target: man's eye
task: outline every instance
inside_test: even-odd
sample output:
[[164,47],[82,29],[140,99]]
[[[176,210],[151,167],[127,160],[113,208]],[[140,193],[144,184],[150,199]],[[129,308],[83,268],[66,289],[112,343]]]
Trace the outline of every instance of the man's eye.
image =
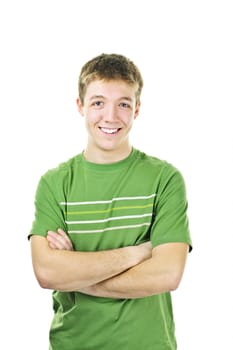
[[121,104],[120,102],[120,107],[125,108],[130,108],[130,105],[127,103],[122,102]]
[[92,103],[94,104],[93,105],[98,107],[103,105],[103,102],[101,101],[96,101]]

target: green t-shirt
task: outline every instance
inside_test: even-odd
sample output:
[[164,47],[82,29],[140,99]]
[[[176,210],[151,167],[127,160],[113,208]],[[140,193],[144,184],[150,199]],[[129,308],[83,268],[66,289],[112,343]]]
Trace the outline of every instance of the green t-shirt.
[[[57,168],[49,171],[41,178],[37,190],[35,202],[36,209],[34,222],[30,234],[46,236],[48,230],[57,230],[60,226],[68,233],[76,251],[95,251],[112,249],[130,245],[135,245],[151,239],[153,247],[161,244],[171,242],[185,242],[191,246],[187,215],[187,204],[184,181],[179,171],[170,164],[133,149],[129,157],[119,162],[110,164],[97,164],[86,161],[81,153],[77,156],[62,164]],[[89,296],[76,292],[67,292],[53,291],[54,318],[50,330],[50,349],[61,350],[176,350],[176,342],[170,292],[158,295],[136,299],[123,299],[101,298]]]

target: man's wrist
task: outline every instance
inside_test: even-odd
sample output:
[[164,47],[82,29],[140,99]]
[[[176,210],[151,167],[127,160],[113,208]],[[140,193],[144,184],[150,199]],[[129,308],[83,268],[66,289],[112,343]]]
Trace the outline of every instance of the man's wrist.
[[136,265],[140,262],[140,256],[139,251],[136,246],[129,246],[124,248],[123,247],[125,255],[124,258],[126,262],[127,260],[127,269],[128,269]]

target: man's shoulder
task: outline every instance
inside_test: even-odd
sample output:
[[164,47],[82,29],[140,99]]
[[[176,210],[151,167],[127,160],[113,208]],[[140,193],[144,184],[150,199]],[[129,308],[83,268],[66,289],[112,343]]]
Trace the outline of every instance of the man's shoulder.
[[67,160],[58,164],[56,167],[51,168],[44,173],[42,177],[46,180],[48,181],[52,181],[64,178],[71,172],[73,172],[75,168],[77,168],[81,160],[81,154],[78,154]]
[[139,161],[142,162],[143,166],[146,166],[153,169],[158,169],[162,170],[166,172],[175,172],[179,170],[171,163],[164,159],[159,158],[153,155],[139,151],[138,150],[137,156]]

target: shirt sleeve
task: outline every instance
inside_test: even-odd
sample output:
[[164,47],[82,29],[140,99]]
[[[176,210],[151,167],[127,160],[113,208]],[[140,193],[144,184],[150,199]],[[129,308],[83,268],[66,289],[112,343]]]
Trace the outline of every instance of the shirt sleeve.
[[45,236],[47,235],[48,230],[57,231],[58,228],[63,228],[61,229],[66,230],[64,215],[59,204],[59,202],[56,198],[56,191],[51,189],[51,188],[44,177],[41,177],[37,189],[35,197],[35,215],[31,230],[28,238],[32,235],[36,235]]
[[188,203],[187,203],[185,183],[184,182],[183,177],[179,171],[171,166],[167,165],[166,169],[163,171],[156,196],[155,209],[155,219],[151,229],[151,240],[153,247],[166,243],[177,242],[183,242],[188,244],[191,252],[192,247],[192,243],[190,235],[188,218],[187,213]]

